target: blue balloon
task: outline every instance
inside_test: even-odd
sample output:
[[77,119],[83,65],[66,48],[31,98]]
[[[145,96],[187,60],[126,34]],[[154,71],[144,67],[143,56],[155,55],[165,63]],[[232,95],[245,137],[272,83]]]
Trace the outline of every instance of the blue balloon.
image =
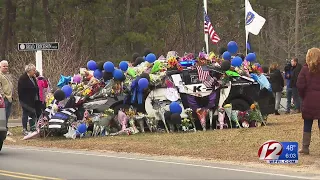
[[256,54],[254,53],[249,53],[246,57],[245,59],[250,62],[252,62],[256,60]]
[[79,125],[77,129],[79,132],[80,133],[82,134],[86,132],[87,131],[87,127],[86,124],[83,123]]
[[108,61],[104,63],[103,67],[106,72],[108,72],[112,73],[114,70],[114,64],[112,62]]
[[179,103],[175,102],[172,102],[169,106],[170,112],[173,114],[177,113],[180,114],[182,113],[182,108]]
[[96,69],[93,73],[93,74],[96,79],[100,79],[103,78],[103,72],[98,69]]
[[231,53],[227,51],[222,54],[222,58],[225,60],[229,60],[230,62],[231,58]]
[[93,60],[91,60],[87,62],[87,67],[88,69],[93,71],[97,69],[98,68],[97,63]]
[[148,54],[145,58],[145,60],[149,62],[150,63],[154,63],[152,62],[156,61],[156,55],[152,53]]
[[232,54],[236,54],[238,50],[238,46],[236,42],[234,41],[230,41],[227,46],[227,50]]
[[72,89],[69,85],[64,85],[61,89],[65,94],[66,97],[70,97],[72,93],[73,90]]
[[119,68],[123,71],[127,71],[129,65],[128,64],[126,61],[121,61],[119,64]]
[[148,87],[149,85],[149,81],[145,78],[141,78],[140,80],[139,78],[138,85],[140,90],[142,90]]
[[121,80],[124,76],[123,72],[121,70],[117,69],[116,68],[113,72],[113,77],[117,80]]
[[238,67],[242,65],[242,58],[238,56],[237,56],[233,58],[231,62],[231,65],[235,67]]

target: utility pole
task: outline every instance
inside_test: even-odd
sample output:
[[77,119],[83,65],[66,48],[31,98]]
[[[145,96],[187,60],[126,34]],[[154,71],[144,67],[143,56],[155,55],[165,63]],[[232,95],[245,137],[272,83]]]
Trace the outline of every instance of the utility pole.
[[298,55],[298,51],[299,45],[298,46],[299,36],[299,22],[300,16],[299,12],[300,0],[296,0],[296,8],[295,23],[295,54],[296,58]]

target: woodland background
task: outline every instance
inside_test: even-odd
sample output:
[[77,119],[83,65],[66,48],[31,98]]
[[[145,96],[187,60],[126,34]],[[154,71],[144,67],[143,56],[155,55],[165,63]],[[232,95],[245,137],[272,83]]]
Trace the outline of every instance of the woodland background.
[[[124,59],[130,60],[133,52],[143,53],[144,48],[149,48],[158,55],[164,55],[171,50],[177,51],[180,55],[186,52],[200,52],[204,46],[203,36],[203,0],[0,0],[0,23],[1,27],[0,52],[1,58],[9,61],[10,69],[15,81],[15,86],[19,75],[23,73],[24,65],[30,62],[35,63],[35,56],[33,52],[17,52],[17,42],[60,42],[60,51],[44,51],[43,66],[45,76],[49,78],[52,84],[56,84],[60,74],[71,75],[84,66],[88,59],[99,61],[112,61],[117,62]],[[303,64],[307,49],[313,47],[319,47],[320,33],[320,4],[318,0],[250,0],[253,9],[267,20],[263,28],[258,36],[250,35],[251,45],[258,56],[259,61],[265,64],[276,61],[281,65],[285,64],[285,59],[297,56]],[[221,40],[218,45],[210,44],[210,50],[219,53],[218,49],[225,46],[229,41],[233,40],[237,42],[241,51],[245,53],[244,8],[244,0],[208,0],[208,14]],[[16,97],[14,114],[19,113]]]

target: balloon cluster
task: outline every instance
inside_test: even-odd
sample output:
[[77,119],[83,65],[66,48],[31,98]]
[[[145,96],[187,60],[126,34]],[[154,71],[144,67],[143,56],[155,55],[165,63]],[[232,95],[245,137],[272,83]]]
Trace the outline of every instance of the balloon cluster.
[[56,90],[54,93],[54,97],[57,101],[61,101],[71,96],[73,91],[71,86],[67,85],[65,85],[60,89]]
[[[223,61],[221,65],[221,69],[227,71],[225,70],[229,70],[231,66],[235,67],[239,67],[241,66],[243,62],[243,58],[241,58],[241,54],[234,57],[231,56],[237,54],[238,50],[238,46],[236,42],[234,41],[230,41],[227,46],[227,51],[223,52],[222,57],[225,61]],[[249,62],[253,62],[256,61],[256,54],[254,53],[249,53],[245,58],[245,60]]]
[[170,111],[165,112],[164,116],[166,117],[164,118],[170,120],[171,124],[180,124],[182,117],[181,119],[182,108],[178,102],[173,102],[169,105],[169,109]]
[[91,60],[87,62],[87,68],[90,70],[94,71],[93,74],[94,77],[98,79],[102,79],[105,81],[109,80],[113,78],[116,80],[120,81],[124,81],[125,79],[124,71],[125,73],[128,69],[129,65],[126,61],[121,61],[119,64],[119,69],[115,68],[114,63],[110,61],[109,61],[102,63],[97,63],[93,60]]

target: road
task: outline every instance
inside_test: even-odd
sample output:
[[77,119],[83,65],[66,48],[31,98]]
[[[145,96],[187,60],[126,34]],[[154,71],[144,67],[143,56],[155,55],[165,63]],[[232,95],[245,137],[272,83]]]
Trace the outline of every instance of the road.
[[273,172],[264,169],[260,170],[256,168],[250,170],[242,167],[217,163],[195,161],[183,160],[175,158],[166,158],[115,153],[105,153],[78,151],[73,151],[57,149],[33,148],[28,148],[13,146],[5,146],[0,154],[0,179],[50,179],[54,180],[63,179],[150,179],[239,179],[305,179],[311,179],[312,175],[300,174],[290,172]]

